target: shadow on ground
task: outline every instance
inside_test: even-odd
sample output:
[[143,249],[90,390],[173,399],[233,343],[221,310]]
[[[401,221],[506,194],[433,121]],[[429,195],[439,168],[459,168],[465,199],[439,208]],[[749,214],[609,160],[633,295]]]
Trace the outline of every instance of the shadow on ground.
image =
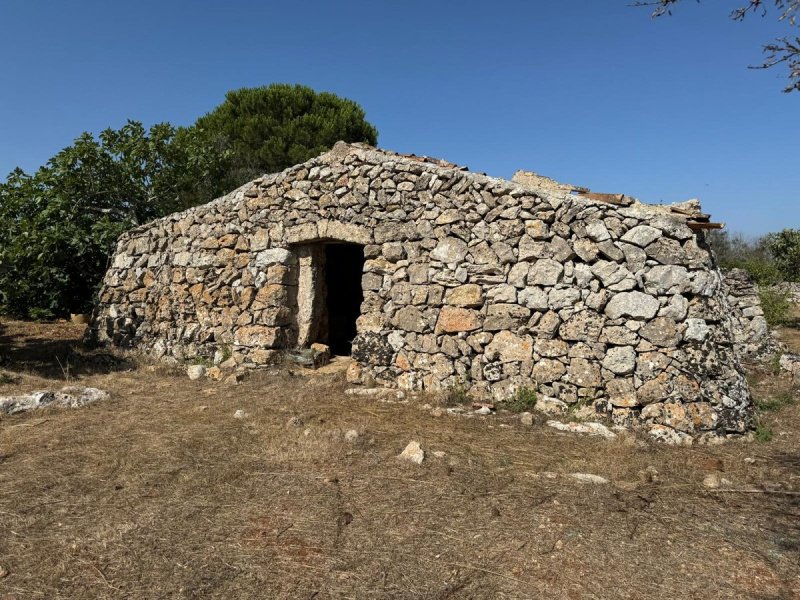
[[[89,349],[84,347],[80,341],[85,326],[66,323],[57,328],[47,323],[0,321],[0,368],[13,372],[27,373],[47,378],[68,378],[87,375],[104,374],[129,370],[134,367],[132,362],[117,356],[103,349]],[[60,334],[54,338],[54,331]]]

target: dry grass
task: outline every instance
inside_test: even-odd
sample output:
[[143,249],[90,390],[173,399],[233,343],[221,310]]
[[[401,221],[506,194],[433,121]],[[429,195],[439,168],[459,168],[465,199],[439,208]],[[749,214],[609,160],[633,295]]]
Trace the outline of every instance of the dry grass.
[[[10,573],[0,581],[0,598],[783,598],[800,598],[800,496],[781,494],[715,493],[700,485],[704,476],[717,469],[738,488],[800,490],[800,406],[788,405],[772,413],[776,435],[770,443],[732,443],[717,447],[665,448],[630,438],[610,442],[566,436],[539,426],[524,428],[510,415],[483,418],[433,417],[416,402],[392,404],[345,396],[340,375],[301,377],[282,372],[259,375],[236,387],[143,369],[83,356],[92,367],[76,364],[80,383],[110,390],[114,399],[72,411],[50,410],[0,420],[0,565]],[[59,338],[70,348],[80,331],[65,325],[36,326],[5,321],[5,353],[23,359],[17,382],[0,385],[0,394],[62,385],[63,376],[50,372],[45,340]],[[400,463],[395,457],[414,438],[430,453],[422,467]],[[611,478],[610,485],[583,484],[565,475],[577,471]],[[357,428],[360,438],[351,445],[341,434]],[[660,473],[655,483],[642,473],[651,465]],[[300,428],[286,424],[294,415],[304,420]],[[238,408],[250,414],[245,420],[232,418]]]

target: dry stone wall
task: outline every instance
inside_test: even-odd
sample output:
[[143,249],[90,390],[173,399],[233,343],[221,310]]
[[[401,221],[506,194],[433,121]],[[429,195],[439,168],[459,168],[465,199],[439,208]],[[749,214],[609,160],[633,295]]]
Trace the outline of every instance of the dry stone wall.
[[361,311],[352,353],[358,364],[351,376],[405,389],[439,390],[456,384],[468,387],[473,394],[504,400],[525,386],[575,406],[590,405],[617,423],[698,436],[744,431],[751,425],[752,403],[734,351],[729,310],[718,270],[703,240],[686,225],[686,218],[668,209],[632,202],[619,206],[573,196],[567,191],[482,176],[439,161],[399,155],[357,145],[338,144],[331,152],[278,174],[262,177],[213,202],[162,219],[122,235],[90,328],[97,341],[135,348],[172,360],[223,353],[240,366],[259,366],[276,361],[282,350],[321,341],[319,320],[320,268],[315,243],[338,240],[364,246]]
[[742,269],[731,269],[725,273],[722,281],[723,291],[726,294],[733,327],[733,340],[738,356],[743,360],[760,358],[777,351],[777,345],[772,336],[762,308],[757,286],[750,275]]

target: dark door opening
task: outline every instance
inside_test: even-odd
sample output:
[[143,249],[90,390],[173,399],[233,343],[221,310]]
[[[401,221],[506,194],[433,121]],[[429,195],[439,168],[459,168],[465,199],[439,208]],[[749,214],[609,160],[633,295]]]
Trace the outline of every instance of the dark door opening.
[[356,321],[360,314],[361,304],[363,300],[362,277],[364,262],[363,246],[352,244],[330,244],[325,246],[326,305],[328,320],[328,344],[333,355],[350,355],[352,342],[356,335]]

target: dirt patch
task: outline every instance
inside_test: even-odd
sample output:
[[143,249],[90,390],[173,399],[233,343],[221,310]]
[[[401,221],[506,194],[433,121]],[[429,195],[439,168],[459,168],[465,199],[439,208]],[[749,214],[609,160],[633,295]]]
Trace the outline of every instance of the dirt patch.
[[[800,491],[800,406],[790,402],[769,413],[775,436],[767,443],[734,443],[713,447],[669,448],[625,437],[610,442],[561,434],[543,426],[523,427],[513,415],[435,418],[416,401],[392,404],[345,394],[342,373],[307,377],[282,371],[252,377],[238,387],[137,368],[128,372],[86,373],[77,382],[110,391],[113,399],[74,410],[44,410],[0,420],[0,566],[9,572],[0,582],[0,598],[794,598],[800,595],[800,496],[786,493]],[[57,339],[78,352],[79,327],[4,322],[4,338],[29,349],[35,339],[41,352],[26,354],[23,369],[9,364],[18,381],[0,387],[1,394],[65,385],[63,375],[44,377],[29,364],[49,364],[47,339]],[[420,441],[428,456],[421,467],[395,459],[411,439]],[[720,472],[738,492],[711,491],[701,484],[708,472]],[[568,476],[576,471],[609,478],[610,484],[583,483]],[[354,429],[360,434],[348,442],[343,432]],[[242,420],[232,417],[240,408],[249,415]]]

